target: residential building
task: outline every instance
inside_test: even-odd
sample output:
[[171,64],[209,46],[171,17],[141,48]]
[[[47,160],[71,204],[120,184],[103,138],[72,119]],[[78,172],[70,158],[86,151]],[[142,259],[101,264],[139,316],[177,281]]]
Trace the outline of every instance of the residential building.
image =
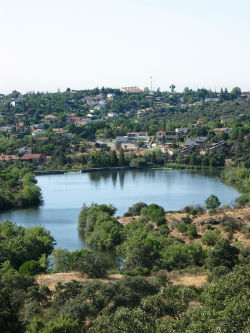
[[24,124],[23,122],[18,122],[16,125],[16,132],[24,132],[25,129]]
[[225,145],[227,143],[223,140],[215,144],[211,147],[210,146],[209,151],[213,151],[218,149]]
[[19,159],[20,158],[16,155],[5,155],[1,154],[0,157],[0,162],[3,161],[15,161]]
[[174,131],[158,131],[156,134],[156,142],[159,144],[163,144],[168,140],[177,140],[178,138],[178,134]]
[[221,99],[217,97],[215,98],[205,98],[205,102],[219,102],[220,100]]
[[33,136],[38,135],[45,133],[45,131],[39,128],[40,129],[37,129],[33,131],[32,131],[31,135]]
[[216,128],[213,130],[216,134],[224,132],[224,133],[228,134],[232,129],[232,128],[225,127],[227,128]]
[[44,118],[45,122],[52,123],[56,121],[57,119],[57,117],[51,114],[44,116]]
[[109,117],[107,118],[117,118],[118,116],[118,114],[114,112],[109,112],[107,116]]
[[29,162],[33,162],[38,164],[42,164],[42,163],[46,162],[46,156],[43,154],[24,154],[21,158],[21,160]]
[[184,145],[186,148],[189,147],[193,147],[203,149],[207,148],[208,144],[208,138],[206,137],[200,137],[194,138],[190,137],[192,138],[187,138],[184,144]]
[[176,128],[175,131],[177,134],[187,134],[189,130],[189,128],[187,127],[183,128]]
[[122,90],[121,91],[125,93],[140,93],[143,91],[137,87],[124,87],[120,89]]
[[18,149],[18,153],[29,153],[29,155],[32,151],[32,148],[30,147],[22,147]]

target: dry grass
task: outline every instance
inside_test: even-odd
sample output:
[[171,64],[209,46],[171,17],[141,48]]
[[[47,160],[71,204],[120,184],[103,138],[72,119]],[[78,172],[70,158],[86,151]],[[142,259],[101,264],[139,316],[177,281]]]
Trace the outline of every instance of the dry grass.
[[39,275],[36,277],[36,281],[40,286],[43,285],[47,285],[50,290],[54,290],[57,283],[65,284],[74,280],[79,282],[82,283],[90,282],[96,280],[100,281],[101,282],[110,282],[118,280],[124,276],[120,274],[116,274],[110,275],[105,279],[93,279],[89,278],[84,274],[82,274],[78,272],[70,272],[68,273],[64,273],[44,274]]
[[198,274],[194,274],[188,273],[181,274],[178,272],[172,271],[174,272],[170,272],[166,275],[169,277],[170,281],[177,285],[191,286],[200,287],[204,287],[207,283],[207,273]]
[[[74,280],[79,282],[83,284],[89,282],[94,281],[99,281],[105,283],[109,282],[113,282],[123,278],[123,274],[114,274],[110,275],[106,278],[98,279],[93,279],[89,278],[85,275],[78,272],[71,272],[67,273],[42,274],[37,276],[36,279],[37,282],[40,286],[45,285],[51,290],[55,290],[55,286],[59,283],[63,284],[63,285]],[[207,273],[198,274],[184,273],[180,273],[176,271],[171,272],[163,271],[161,273],[165,274],[173,284],[188,286],[203,287],[207,282],[206,277],[207,279]],[[150,279],[155,276],[151,276],[147,278]]]

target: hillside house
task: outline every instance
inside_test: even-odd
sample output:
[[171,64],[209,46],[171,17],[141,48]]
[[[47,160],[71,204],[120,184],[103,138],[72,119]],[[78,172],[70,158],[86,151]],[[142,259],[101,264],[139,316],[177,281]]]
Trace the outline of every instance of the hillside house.
[[45,132],[45,131],[41,129],[37,129],[33,131],[32,131],[31,135],[34,136],[38,135],[46,133]]
[[233,129],[231,128],[225,127],[227,128],[216,128],[213,130],[215,133],[216,134],[222,133],[223,132],[227,134]]
[[56,121],[57,121],[57,117],[51,114],[44,116],[44,121],[48,123],[52,123]]
[[189,128],[187,127],[183,128],[175,128],[175,132],[179,135],[180,134],[187,134],[189,130]]
[[31,162],[38,164],[42,164],[42,163],[46,162],[46,156],[43,154],[24,154],[21,158],[22,161]]
[[32,148],[30,147],[22,147],[18,149],[18,153],[31,153],[32,152]]
[[140,93],[143,91],[137,87],[124,87],[120,89],[122,90],[121,91],[125,93]]
[[22,131],[23,133],[25,129],[24,124],[23,122],[18,122],[16,125],[16,132],[22,133]]
[[177,140],[178,138],[178,134],[174,131],[158,131],[156,134],[156,142],[159,144],[164,144],[166,141],[171,140]]
[[217,97],[215,98],[205,98],[205,102],[209,102],[207,103],[214,102],[219,102],[220,100],[221,99]]
[[209,148],[209,151],[215,151],[223,147],[223,146],[227,143],[223,140],[219,142],[213,145],[213,146]]
[[3,161],[7,162],[10,161],[14,161],[19,160],[19,157],[16,155],[5,155],[1,154],[0,157],[0,162]]
[[184,144],[184,145],[186,148],[190,147],[202,149],[206,149],[208,146],[208,138],[206,137],[200,137],[194,138],[190,137],[192,138],[187,138]]

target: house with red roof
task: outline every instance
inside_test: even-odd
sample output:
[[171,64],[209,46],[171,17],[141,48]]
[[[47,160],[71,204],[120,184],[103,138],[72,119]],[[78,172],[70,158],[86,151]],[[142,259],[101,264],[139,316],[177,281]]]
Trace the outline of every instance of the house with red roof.
[[24,154],[21,158],[22,161],[31,162],[39,164],[41,164],[45,162],[46,162],[46,156],[43,154]]

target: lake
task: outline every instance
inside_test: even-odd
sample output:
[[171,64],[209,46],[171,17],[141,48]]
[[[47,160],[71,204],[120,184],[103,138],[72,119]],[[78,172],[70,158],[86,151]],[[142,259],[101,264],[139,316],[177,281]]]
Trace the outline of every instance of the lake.
[[71,173],[56,175],[45,175],[36,177],[39,185],[42,191],[44,203],[41,207],[37,208],[17,210],[13,210],[0,214],[0,223],[7,219],[25,227],[37,225],[43,225],[46,229],[50,230],[57,242],[56,248],[66,248],[71,251],[79,248],[86,247],[83,237],[77,230],[78,216],[83,203],[89,205],[94,202],[99,204],[104,203],[112,203],[117,209],[117,215],[121,215],[127,211],[128,207],[137,202],[142,201],[148,204],[155,203],[163,206],[165,210],[177,210],[189,205],[199,204],[203,205],[206,198],[214,193],[218,197],[222,204],[230,204],[239,194],[236,189],[222,183],[219,177],[209,175],[208,173],[195,172],[183,170],[147,170],[143,170],[109,171],[85,173]]

